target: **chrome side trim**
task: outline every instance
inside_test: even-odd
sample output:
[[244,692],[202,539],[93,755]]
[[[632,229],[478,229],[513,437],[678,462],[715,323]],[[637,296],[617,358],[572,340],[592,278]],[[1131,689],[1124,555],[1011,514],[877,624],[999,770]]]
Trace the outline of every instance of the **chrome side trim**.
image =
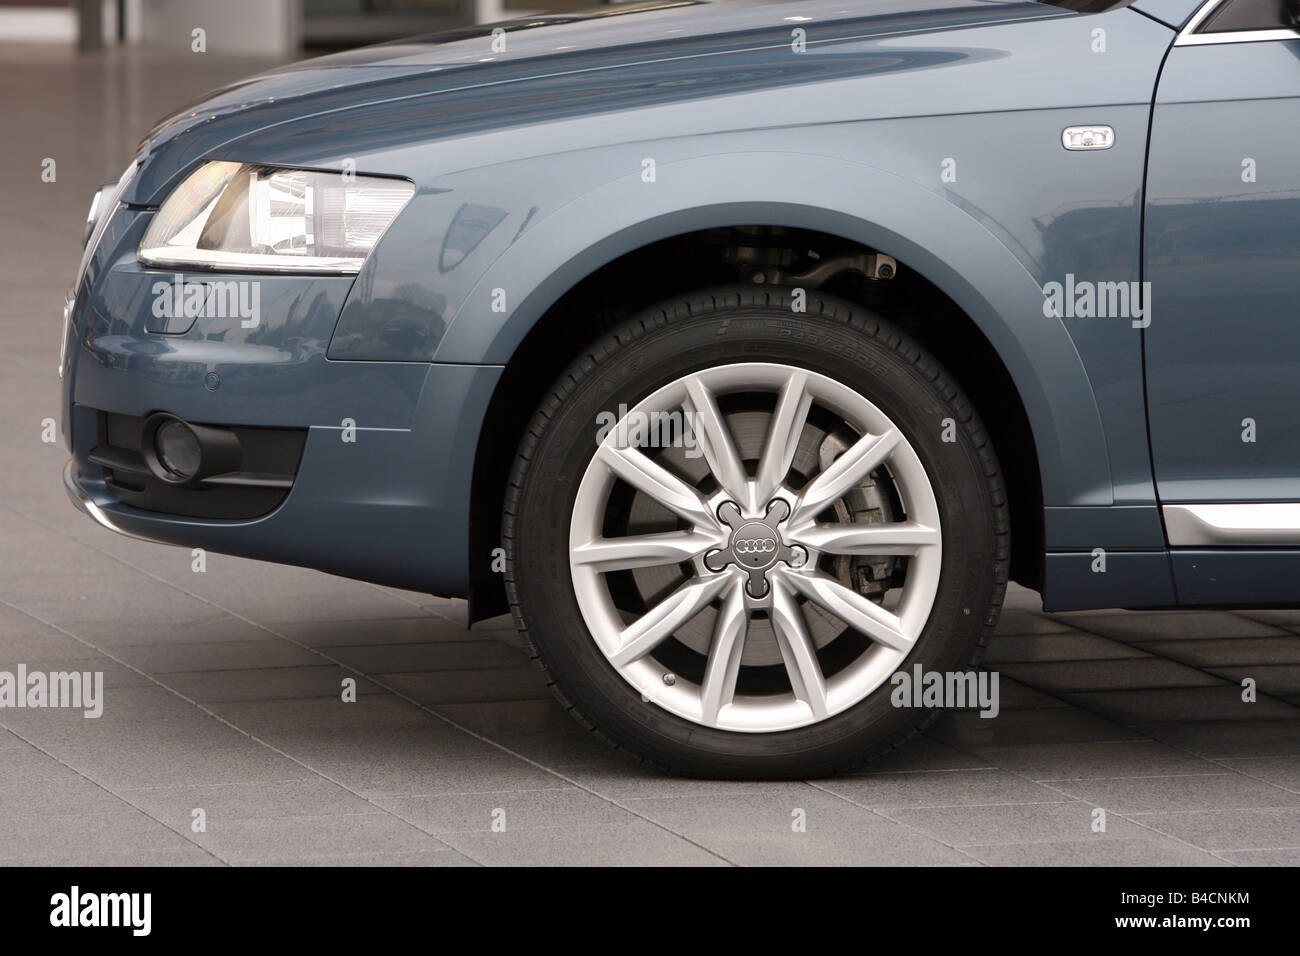
[[1185,25],[1174,41],[1174,46],[1182,46],[1300,39],[1300,33],[1284,28],[1269,30],[1224,32],[1197,34],[1196,30],[1213,12],[1228,0],[1208,0]]
[[1266,503],[1200,504],[1169,504],[1162,507],[1169,544],[1174,547],[1252,545],[1281,546],[1300,546],[1300,502],[1270,502]]

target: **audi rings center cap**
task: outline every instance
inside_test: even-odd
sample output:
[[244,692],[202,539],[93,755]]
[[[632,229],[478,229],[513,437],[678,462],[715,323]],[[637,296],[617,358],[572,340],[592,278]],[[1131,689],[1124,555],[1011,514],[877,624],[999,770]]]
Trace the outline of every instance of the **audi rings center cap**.
[[749,569],[763,569],[774,563],[777,559],[779,542],[773,529],[762,522],[755,521],[746,524],[736,531],[732,540],[733,551],[739,564]]

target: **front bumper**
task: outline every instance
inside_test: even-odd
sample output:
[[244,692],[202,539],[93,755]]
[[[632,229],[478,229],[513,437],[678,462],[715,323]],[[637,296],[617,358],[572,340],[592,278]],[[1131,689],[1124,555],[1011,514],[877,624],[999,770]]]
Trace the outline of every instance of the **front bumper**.
[[[483,418],[501,372],[501,367],[403,362],[331,361],[326,353],[353,278],[190,274],[185,280],[257,282],[260,311],[254,324],[237,315],[200,315],[191,323],[170,323],[158,316],[156,288],[175,284],[174,274],[143,268],[133,254],[151,213],[123,207],[115,211],[71,308],[63,345],[63,432],[73,457],[64,470],[64,484],[75,505],[109,530],[148,540],[308,567],[383,584],[451,596],[468,593],[469,509],[473,464]],[[271,511],[253,518],[217,519],[133,507],[114,488],[111,470],[96,462],[104,415],[140,417],[164,411],[192,423],[231,427],[298,430],[306,436],[291,488]]]

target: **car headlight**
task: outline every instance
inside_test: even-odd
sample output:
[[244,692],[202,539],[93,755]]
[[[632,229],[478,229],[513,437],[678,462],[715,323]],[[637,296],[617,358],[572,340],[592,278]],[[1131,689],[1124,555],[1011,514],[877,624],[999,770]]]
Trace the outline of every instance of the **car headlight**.
[[139,247],[138,258],[147,265],[194,266],[221,270],[347,274],[358,272],[367,255],[414,193],[414,185],[401,179],[278,168],[229,162],[208,162],[190,175],[168,196],[153,219]]

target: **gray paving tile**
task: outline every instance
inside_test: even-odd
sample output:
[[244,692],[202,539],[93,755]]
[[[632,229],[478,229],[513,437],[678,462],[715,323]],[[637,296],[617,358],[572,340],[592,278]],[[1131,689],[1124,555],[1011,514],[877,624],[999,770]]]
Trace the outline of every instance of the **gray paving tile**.
[[345,606],[368,597],[376,591],[368,585],[307,569],[247,560],[210,552],[206,556],[206,571],[197,574],[192,571],[192,559],[188,548],[173,554],[147,547],[134,559],[169,582],[220,603],[226,602],[232,593],[239,595],[239,606],[232,608],[246,614],[244,608],[272,602],[293,601],[304,603],[331,601]]
[[1264,807],[1300,806],[1300,795],[1237,773],[1221,772],[1216,774],[1106,778],[1053,781],[1053,786],[1081,800],[1121,813],[1135,813],[1188,810],[1234,809]]
[[624,767],[630,762],[626,754],[616,752],[602,741],[578,728],[575,722],[576,734],[560,733],[507,731],[488,734],[489,739],[507,748],[510,752],[552,768],[579,766],[604,763],[617,767]]
[[493,700],[520,700],[553,699],[541,672],[533,666],[521,666],[516,668],[488,670],[445,670],[416,673],[380,674],[374,675],[385,684],[419,701],[432,704]]
[[501,758],[506,753],[491,744],[436,720],[414,726],[333,728],[328,730],[298,729],[287,731],[270,730],[260,735],[261,739],[309,764],[348,763],[358,766],[408,767],[413,770],[431,767],[441,760],[486,757]]
[[1136,838],[1145,835],[1142,828],[1113,813],[1107,813],[1105,833],[1092,832],[1094,806],[1083,802],[918,809],[897,809],[881,810],[884,814],[952,846],[1038,842],[1063,842]]
[[1257,692],[1271,696],[1289,698],[1300,695],[1300,664],[1255,664],[1229,666],[1207,665],[1212,672],[1232,681],[1240,686],[1242,681],[1247,678],[1253,679],[1256,683]]
[[0,629],[0,656],[7,662],[29,661],[35,659],[73,659],[91,653],[85,644],[31,619],[24,618],[21,624]]
[[241,642],[122,645],[114,648],[114,655],[147,673],[159,675],[176,672],[239,670],[268,667],[313,666],[328,663],[321,656],[283,641],[256,640]]
[[1153,867],[1224,866],[1224,861],[1212,853],[1169,839],[1161,839],[1154,835],[1150,838],[1135,837],[1130,839],[1092,840],[971,846],[962,849],[986,864],[997,866],[1026,866],[1031,867],[1064,866],[1113,867],[1122,866]]
[[1276,719],[1256,720],[1200,720],[1164,721],[1141,725],[1142,731],[1157,739],[1207,757],[1262,757],[1300,755],[1300,722],[1291,716]]
[[878,808],[909,808],[1070,801],[1070,797],[1050,788],[1039,785],[1022,776],[1004,770],[971,770],[900,774],[875,774],[835,778],[818,782],[818,786],[863,806]]
[[245,670],[221,670],[192,673],[169,673],[164,677],[168,686],[201,703],[240,702],[290,699],[295,698],[327,698],[340,701],[343,679],[355,679],[357,695],[389,693],[377,685],[351,671],[332,665],[325,664],[318,666],[277,667]]
[[435,834],[468,831],[492,832],[494,825],[511,830],[545,827],[579,827],[608,825],[637,819],[633,813],[576,787],[564,786],[552,789],[429,796],[379,796],[374,799],[377,804]]
[[470,641],[442,641],[423,644],[399,644],[348,646],[331,646],[328,653],[337,660],[366,672],[393,674],[397,673],[471,669],[518,668],[534,668],[533,664],[515,649],[495,641],[479,639]]
[[1047,743],[1077,743],[1133,739],[1138,739],[1140,735],[1108,720],[1078,710],[1054,708],[1003,711],[993,718],[984,718],[973,712],[947,713],[927,731],[928,735],[943,742],[962,747],[986,746],[1000,744]]
[[506,746],[513,751],[548,765],[579,765],[609,761],[626,764],[625,755],[616,755],[610,747],[576,722],[554,699],[549,697],[545,699],[521,701],[498,701],[437,705],[438,712],[470,730],[483,735]]
[[308,816],[279,816],[273,819],[261,818],[209,821],[206,833],[189,834],[194,843],[233,863],[242,864],[285,859],[306,860],[315,857],[445,849],[446,844],[385,812]]
[[1233,665],[1291,664],[1300,663],[1300,637],[1294,636],[1277,637],[1197,640],[1153,640],[1140,645],[1150,652],[1202,667]]
[[39,775],[20,774],[5,761],[5,775],[0,780],[0,817],[8,818],[62,816],[89,814],[117,813],[129,808],[128,804],[106,790],[69,769],[62,772],[51,767],[47,773]]
[[280,867],[290,866],[295,867],[469,867],[478,865],[459,851],[449,848],[439,850],[428,850],[393,852],[366,852],[350,854],[331,854],[307,857],[297,856],[260,859],[252,863],[239,863],[235,865],[246,865]]
[[1002,671],[1019,681],[1056,694],[1085,691],[1131,689],[1145,690],[1160,687],[1222,686],[1223,680],[1174,661],[1155,658],[1138,659],[1011,663],[999,665]]
[[507,831],[503,833],[460,832],[443,834],[440,839],[483,865],[564,866],[714,866],[727,865],[724,860],[682,838],[643,821],[635,820],[631,822],[594,826],[538,828]]
[[1278,849],[1300,847],[1300,808],[1277,808],[1231,809],[1132,814],[1133,819],[1162,832],[1212,851]]
[[164,850],[190,846],[185,838],[135,810],[124,809],[113,813],[78,813],[74,815],[12,818],[0,816],[0,860],[44,858],[73,859],[83,855]]
[[414,608],[411,604],[376,589],[349,587],[341,600],[319,601],[304,600],[298,596],[289,596],[252,599],[240,602],[238,610],[244,616],[256,621],[273,625],[279,622],[293,622],[299,624],[306,622],[321,621],[337,622],[343,620],[368,621],[410,617]]
[[104,616],[65,622],[61,626],[95,646],[109,650],[124,645],[156,644],[168,647],[189,643],[228,643],[277,640],[272,634],[247,622],[206,608],[204,612],[194,617],[177,616],[152,619],[127,616],[121,617]]
[[78,752],[62,752],[59,756],[94,780],[114,790],[138,787],[235,782],[251,782],[301,779],[307,772],[302,766],[259,745],[250,742],[242,747],[198,750],[191,744],[157,746],[146,751],[106,751],[101,748],[87,748]]
[[1214,720],[1253,722],[1273,718],[1300,717],[1300,711],[1286,703],[1263,697],[1252,703],[1242,702],[1240,688],[1229,683],[1220,686],[1193,688],[1155,688],[1066,694],[1066,699],[1114,721],[1127,725],[1176,720]]
[[438,705],[438,713],[475,732],[495,737],[502,735],[535,734],[590,736],[553,698],[521,701],[481,701]]
[[298,780],[134,788],[118,790],[119,805],[124,801],[174,828],[187,831],[191,828],[193,809],[204,809],[207,826],[211,829],[233,821],[306,816],[310,817],[377,812],[379,808],[342,788],[317,776]]
[[1209,773],[1216,772],[1221,768],[1207,760],[1152,740],[1114,742],[1014,745],[975,748],[975,753],[990,765],[1017,772],[1035,780],[1048,781],[1061,779],[1104,778],[1158,774]]
[[335,761],[320,759],[313,761],[313,767],[371,799],[386,796],[434,795],[545,789],[563,782],[554,775],[515,758],[504,756],[436,758],[428,760],[413,760],[403,756]]
[[241,747],[247,743],[247,735],[196,709],[179,717],[144,719],[121,716],[110,710],[100,719],[85,719],[65,711],[58,712],[58,720],[46,719],[23,726],[22,731],[32,743],[53,752],[73,756],[84,751],[148,750],[160,747],[187,747],[197,750]]
[[1071,707],[1067,702],[1012,678],[1003,670],[999,678],[999,703],[1001,712],[1028,709],[1033,710],[1047,708],[1066,708]]
[[1261,779],[1300,793],[1300,756],[1283,756],[1281,757],[1234,758],[1219,758],[1217,762],[1229,769]]
[[44,855],[0,857],[0,867],[25,867],[54,866],[80,868],[125,867],[208,867],[225,865],[222,861],[204,849],[191,845],[173,847],[126,850],[89,851],[72,848],[54,855]]
[[620,801],[661,797],[688,798],[727,796],[749,793],[763,794],[771,788],[771,783],[755,781],[719,781],[667,775],[611,754],[610,759],[600,764],[556,767],[557,772],[566,778],[597,793]]
[[[939,842],[885,817],[810,786],[773,784],[763,791],[732,795],[629,799],[625,804],[674,831],[682,833],[739,864],[774,863],[778,865],[930,865],[965,863],[969,859]],[[795,830],[796,820],[802,824],[803,830]]]
[[[24,566],[15,573],[7,573],[0,595],[22,607],[53,602],[76,600],[81,607],[93,607],[103,602],[114,601],[123,594],[146,590],[155,586],[147,577],[136,571],[97,557],[83,546],[75,544],[44,553],[26,547],[20,542],[6,542],[24,554]],[[40,540],[58,540],[47,530],[31,536]],[[71,578],[66,572],[67,565],[75,565],[83,572]],[[88,569],[86,559],[89,554],[92,561]]]
[[[41,673],[45,674],[67,672],[102,674],[102,685],[106,691],[127,688],[156,686],[149,678],[83,645],[77,645],[77,651],[58,657],[28,657],[0,660],[0,670],[16,675],[20,664],[25,666],[27,674]],[[7,649],[0,647],[0,656],[7,656]]]
[[81,625],[88,623],[105,623],[129,621],[148,621],[175,628],[176,620],[205,618],[212,614],[212,606],[143,577],[144,584],[128,591],[94,598],[73,594],[47,599],[14,601],[15,605],[42,621],[58,624],[81,637],[85,630]]
[[54,757],[35,748],[29,746],[22,749],[6,749],[0,752],[6,779],[22,784],[27,781],[33,781],[33,789],[44,785],[48,781],[69,781],[69,768]]
[[1218,855],[1231,863],[1241,866],[1260,866],[1293,867],[1300,866],[1300,846],[1271,850],[1254,850],[1220,851]]
[[1233,613],[1240,616],[1276,627],[1294,630],[1300,629],[1300,609],[1247,609],[1234,611]]
[[1073,629],[1066,623],[1045,615],[1038,611],[1027,610],[1011,607],[1004,607],[999,617],[996,631],[995,644],[1009,635],[1050,635],[1070,633]]
[[79,726],[103,722],[150,721],[174,718],[194,717],[200,713],[193,704],[165,688],[150,683],[141,685],[105,686],[102,695],[102,716],[98,718],[85,718],[84,709],[58,708],[7,708],[0,713],[6,724],[16,729],[35,728],[72,722]]
[[1237,638],[1276,636],[1284,633],[1280,629],[1227,612],[1199,611],[1168,611],[1164,612],[1108,612],[1104,613],[1072,612],[1058,614],[1058,618],[1107,637],[1125,641],[1162,640],[1172,636],[1190,639]]
[[1009,662],[1106,660],[1140,658],[1148,656],[1146,652],[1104,637],[1073,631],[1068,633],[1028,636],[996,634],[984,658],[985,665],[989,667]]
[[0,754],[18,751],[25,751],[31,749],[28,743],[0,723]]
[[927,732],[908,741],[904,746],[878,758],[857,772],[863,773],[918,772],[944,770],[961,770],[989,768],[989,763],[971,751],[947,744]]
[[245,730],[258,734],[269,731],[286,733],[367,727],[398,727],[429,726],[434,719],[413,704],[390,695],[359,695],[355,702],[342,702],[341,696],[337,699],[314,698],[247,702],[215,702],[211,709]]
[[369,620],[278,621],[275,625],[276,631],[310,646],[324,648],[347,646],[357,647],[370,645],[423,644],[440,641],[465,642],[474,636],[461,626],[440,618],[425,614]]

